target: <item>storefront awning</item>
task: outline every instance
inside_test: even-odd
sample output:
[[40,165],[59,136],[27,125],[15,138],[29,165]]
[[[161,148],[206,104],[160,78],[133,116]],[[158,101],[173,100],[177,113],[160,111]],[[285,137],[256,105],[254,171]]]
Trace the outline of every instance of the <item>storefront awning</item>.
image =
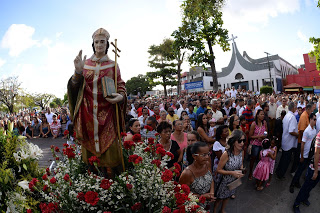
[[320,93],[320,89],[315,89],[314,92],[315,93],[319,94]]
[[295,89],[285,89],[286,92],[299,92],[299,89],[297,88]]
[[313,91],[313,87],[305,87],[304,86],[303,91]]

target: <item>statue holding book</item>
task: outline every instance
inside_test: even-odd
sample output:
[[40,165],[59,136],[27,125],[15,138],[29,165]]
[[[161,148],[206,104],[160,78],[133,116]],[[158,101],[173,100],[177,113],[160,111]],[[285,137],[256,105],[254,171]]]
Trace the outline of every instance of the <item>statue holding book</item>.
[[[88,159],[92,156],[97,156],[100,160],[100,165],[105,175],[113,175],[117,171],[121,170],[122,149],[120,152],[119,137],[117,131],[124,131],[124,120],[126,109],[126,94],[125,83],[121,78],[120,70],[108,56],[107,53],[109,46],[109,41],[110,35],[104,28],[99,28],[92,36],[93,41],[92,45],[94,53],[88,60],[85,55],[82,59],[82,49],[74,60],[75,71],[68,83],[68,95],[70,111],[76,133],[76,137],[82,146],[82,155],[84,162],[88,163]],[[119,125],[117,125],[116,110],[118,114]]]

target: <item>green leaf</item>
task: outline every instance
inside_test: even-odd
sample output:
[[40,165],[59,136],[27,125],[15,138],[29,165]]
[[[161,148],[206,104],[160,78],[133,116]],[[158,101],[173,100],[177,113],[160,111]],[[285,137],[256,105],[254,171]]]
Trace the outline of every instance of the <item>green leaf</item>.
[[24,163],[23,166],[23,167],[27,172],[27,167]]

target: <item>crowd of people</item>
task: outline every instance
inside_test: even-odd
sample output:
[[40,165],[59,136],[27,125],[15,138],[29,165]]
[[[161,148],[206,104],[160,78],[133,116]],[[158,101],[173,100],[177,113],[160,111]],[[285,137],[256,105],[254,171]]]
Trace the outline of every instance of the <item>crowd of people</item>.
[[[319,180],[317,164],[312,162],[310,157],[311,149],[315,147],[315,162],[319,162],[319,158],[320,136],[314,140],[320,128],[320,115],[318,111],[320,106],[317,95],[311,94],[255,94],[249,91],[240,91],[233,88],[216,93],[208,92],[158,98],[153,97],[132,99],[128,101],[126,118],[127,122],[127,136],[123,140],[131,140],[134,134],[141,134],[142,138],[156,137],[159,133],[161,143],[165,149],[173,154],[174,158],[168,164],[168,169],[172,168],[175,162],[182,164],[183,171],[179,179],[180,184],[187,184],[193,193],[204,196],[209,201],[214,202],[214,212],[224,212],[228,199],[236,199],[235,190],[241,183],[240,179],[244,177],[247,171],[249,180],[255,179],[255,186],[257,191],[261,191],[272,184],[273,174],[278,181],[284,180],[286,172],[291,164],[290,171],[292,178],[289,190],[292,194],[296,188],[301,189],[293,205],[295,212],[300,212],[299,207],[301,203],[310,205],[308,199],[309,193]],[[307,168],[307,177],[302,187],[300,177]],[[153,130],[148,132],[144,126],[151,126]],[[279,161],[276,166],[277,155],[281,155]],[[314,146],[313,141],[317,141]]]
[[[272,185],[273,175],[279,181],[284,180],[289,166],[292,177],[289,190],[292,194],[296,188],[300,190],[293,206],[295,212],[300,212],[299,204],[311,205],[308,199],[309,193],[320,180],[318,174],[320,143],[320,133],[317,137],[320,128],[319,97],[313,94],[259,94],[233,88],[215,93],[211,92],[194,93],[168,97],[146,97],[127,100],[126,121],[127,134],[122,141],[131,141],[134,134],[141,134],[143,139],[154,138],[163,146],[165,150],[172,153],[174,157],[166,164],[169,169],[174,169],[174,163],[179,163],[183,170],[178,180],[182,184],[188,185],[193,193],[204,197],[210,202],[214,202],[214,212],[224,212],[229,199],[236,199],[235,190],[240,184],[246,173],[249,180],[255,179],[256,190],[261,191]],[[29,138],[52,138],[65,137],[64,131],[73,128],[67,107],[60,107],[52,112],[50,108],[42,111],[23,111],[17,114],[2,114],[0,120],[0,128],[13,130],[17,135],[24,135]],[[305,170],[308,171],[303,185],[300,179]],[[281,155],[279,160],[276,165],[277,155]]]
[[65,130],[68,130],[69,124],[71,128],[72,127],[68,109],[63,107],[59,107],[52,112],[50,107],[47,107],[45,110],[39,111],[36,109],[30,111],[27,109],[22,111],[17,114],[15,113],[11,114],[7,113],[3,113],[0,118],[0,128],[4,131],[10,130],[15,134],[25,136],[30,139],[33,138],[51,138],[66,137]]

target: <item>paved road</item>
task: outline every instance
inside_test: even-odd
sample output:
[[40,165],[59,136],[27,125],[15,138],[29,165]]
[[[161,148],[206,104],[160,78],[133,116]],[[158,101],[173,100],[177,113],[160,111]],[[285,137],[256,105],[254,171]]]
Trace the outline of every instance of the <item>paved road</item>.
[[[292,177],[287,171],[286,179],[282,181],[276,180],[274,176],[270,186],[262,191],[255,191],[255,180],[249,181],[248,178],[248,174],[243,178],[243,184],[236,190],[236,199],[230,200],[227,205],[226,212],[231,213],[284,213],[293,212],[292,207],[295,198],[300,190],[295,188],[295,192],[292,195],[289,191],[289,187]],[[41,139],[33,139],[28,141],[38,145],[44,152],[44,157],[40,160],[39,165],[45,168],[49,166],[53,159],[50,147],[52,145],[58,146],[61,150],[63,147],[63,143],[66,143],[66,139],[59,138],[57,139]],[[308,207],[301,205],[300,210],[304,213],[320,213],[320,190],[319,183],[311,193],[310,198],[311,205]],[[281,155],[279,152],[276,163],[276,167]],[[246,167],[249,167],[248,162],[246,162]],[[301,177],[301,185],[304,179]]]

